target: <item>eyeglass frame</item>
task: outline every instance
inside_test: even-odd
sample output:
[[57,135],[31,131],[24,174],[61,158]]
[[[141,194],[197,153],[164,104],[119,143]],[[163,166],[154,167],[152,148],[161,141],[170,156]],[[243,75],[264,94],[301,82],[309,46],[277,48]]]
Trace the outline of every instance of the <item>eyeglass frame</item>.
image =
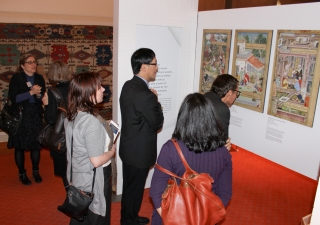
[[232,88],[232,91],[236,91],[237,92],[236,97],[237,98],[241,95],[241,91],[237,90],[233,90]]
[[38,62],[39,61],[25,61],[24,64],[33,65],[31,64],[36,64],[37,66]]
[[151,65],[158,66],[158,65],[157,61],[156,63],[148,63],[145,65]]

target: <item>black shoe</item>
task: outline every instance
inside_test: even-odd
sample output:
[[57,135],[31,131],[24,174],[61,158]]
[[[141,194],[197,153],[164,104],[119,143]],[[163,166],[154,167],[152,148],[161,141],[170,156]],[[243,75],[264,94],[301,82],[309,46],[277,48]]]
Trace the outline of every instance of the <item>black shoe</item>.
[[42,178],[39,173],[39,170],[33,170],[33,176],[35,180],[35,182],[40,183],[42,182]]
[[22,184],[26,185],[30,185],[31,183],[31,182],[27,176],[25,171],[24,173],[20,174],[19,175],[19,179],[22,183]]
[[136,222],[139,224],[148,224],[150,221],[148,218],[144,217],[137,216],[139,217],[136,218]]

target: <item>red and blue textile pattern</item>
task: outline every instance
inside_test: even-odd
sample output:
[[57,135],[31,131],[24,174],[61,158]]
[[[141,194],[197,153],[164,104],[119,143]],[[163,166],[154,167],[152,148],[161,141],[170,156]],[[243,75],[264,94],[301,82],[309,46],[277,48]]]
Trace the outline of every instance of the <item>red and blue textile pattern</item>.
[[44,24],[10,24],[0,23],[0,101],[7,96],[8,87],[11,77],[16,71],[19,59],[21,55],[29,53],[34,55],[38,62],[37,72],[43,75],[47,82],[46,75],[51,62],[57,60],[61,60],[68,64],[70,73],[75,74],[88,71],[99,73],[103,79],[103,85],[106,89],[104,102],[98,106],[103,116],[107,119],[112,118],[112,85],[113,41],[113,27],[108,26],[80,25]]

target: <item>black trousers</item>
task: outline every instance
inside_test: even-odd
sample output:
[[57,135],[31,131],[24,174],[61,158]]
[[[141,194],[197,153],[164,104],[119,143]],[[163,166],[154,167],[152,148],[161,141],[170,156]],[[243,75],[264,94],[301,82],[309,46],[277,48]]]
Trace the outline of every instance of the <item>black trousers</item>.
[[89,209],[87,215],[87,216],[82,222],[76,221],[78,220],[72,219],[70,221],[70,225],[110,225],[111,205],[111,195],[112,191],[111,184],[111,164],[103,168],[104,176],[104,192],[106,203],[106,215],[104,216],[98,215],[94,213]]
[[140,209],[143,197],[144,189],[146,180],[149,172],[149,168],[145,169],[136,168],[136,167],[123,163],[123,187],[121,205],[121,220],[120,218],[121,225],[131,225],[136,224],[135,221],[137,219]]

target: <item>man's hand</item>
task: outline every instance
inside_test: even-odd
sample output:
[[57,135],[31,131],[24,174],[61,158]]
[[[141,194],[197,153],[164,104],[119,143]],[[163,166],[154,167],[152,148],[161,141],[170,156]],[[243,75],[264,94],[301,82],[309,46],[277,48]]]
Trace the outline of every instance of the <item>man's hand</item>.
[[158,97],[157,91],[155,89],[151,88],[149,89]]
[[231,149],[231,138],[229,137],[226,142],[225,146],[229,152]]

